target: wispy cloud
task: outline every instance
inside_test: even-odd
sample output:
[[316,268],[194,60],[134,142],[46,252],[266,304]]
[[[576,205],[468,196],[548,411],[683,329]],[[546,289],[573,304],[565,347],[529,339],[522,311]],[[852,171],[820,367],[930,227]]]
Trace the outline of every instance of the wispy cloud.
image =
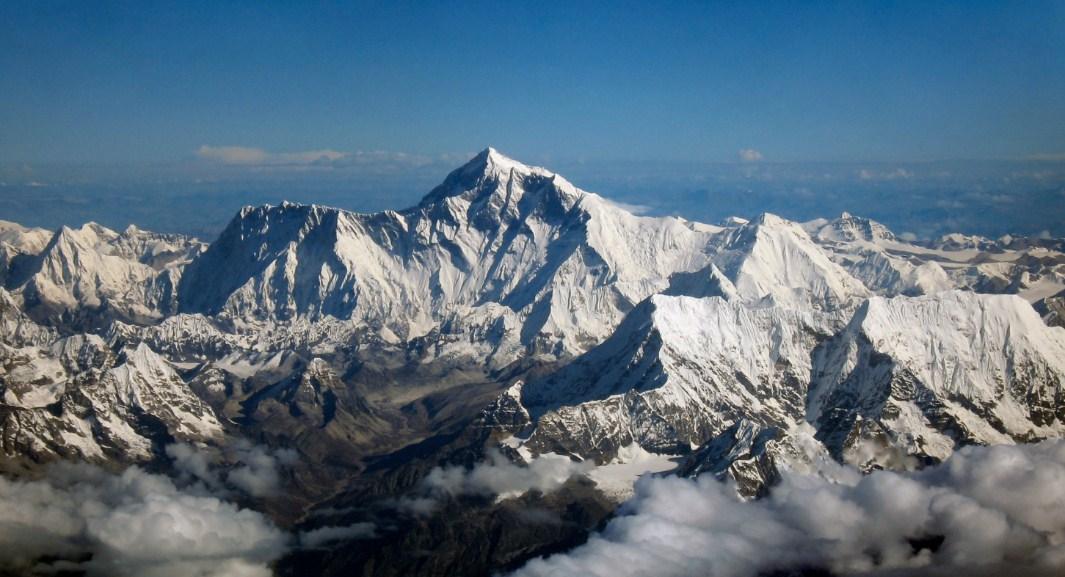
[[1048,153],[1044,152],[1035,154],[1030,157],[1031,160],[1042,161],[1051,161],[1060,162],[1065,161],[1065,152]]
[[891,170],[885,170],[879,171],[863,168],[858,171],[858,179],[865,181],[883,180],[887,181],[905,179],[910,179],[914,177],[914,172],[903,168],[898,168]]
[[320,548],[336,542],[360,539],[369,539],[377,536],[376,526],[370,522],[359,522],[344,526],[326,526],[301,533],[299,539],[301,547],[307,549]]
[[340,151],[332,149],[322,149],[288,152],[272,152],[261,148],[238,146],[222,146],[202,145],[195,152],[196,157],[201,160],[219,165],[252,168],[300,168],[361,169],[414,168],[439,164],[447,164],[466,161],[468,156],[456,155],[429,156],[393,151]]
[[269,152],[260,148],[237,146],[217,146],[203,145],[195,152],[198,158],[227,165],[250,166],[305,166],[333,162],[346,157],[347,153],[327,149],[290,152]]
[[612,199],[607,199],[608,202],[616,207],[635,215],[641,215],[646,214],[652,211],[653,207],[643,204],[629,203]]
[[[273,449],[241,440],[235,443],[220,455],[183,443],[168,445],[165,450],[181,480],[201,482],[214,492],[223,494],[231,487],[254,497],[265,497],[273,495],[282,487],[282,471],[298,462],[298,454],[290,449]],[[228,463],[228,470],[222,473],[223,463]]]
[[743,148],[738,151],[739,159],[744,162],[757,162],[763,160],[763,154],[758,150],[751,148]]
[[519,496],[531,490],[549,492],[560,487],[571,477],[587,473],[591,468],[589,463],[576,463],[568,457],[552,454],[546,454],[532,460],[527,466],[514,463],[497,451],[490,451],[486,460],[469,469],[457,466],[436,467],[422,480],[416,493],[398,501],[400,509],[417,514],[426,514],[435,509],[440,500],[461,495],[478,495],[499,500]]

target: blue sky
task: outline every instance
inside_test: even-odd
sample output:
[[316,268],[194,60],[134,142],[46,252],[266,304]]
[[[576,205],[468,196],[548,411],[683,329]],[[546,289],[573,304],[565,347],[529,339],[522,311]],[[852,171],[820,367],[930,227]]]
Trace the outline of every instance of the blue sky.
[[380,151],[433,156],[468,153],[492,144],[517,157],[541,162],[595,160],[735,162],[741,149],[753,149],[769,161],[913,161],[955,159],[1016,159],[1065,153],[1065,2],[956,2],[727,3],[377,2],[349,4],[281,2],[35,2],[0,2],[0,163],[160,163],[195,159],[201,147],[241,146],[279,153]]
[[881,220],[897,231],[932,236],[946,232],[1065,234],[1065,2],[417,2],[67,2],[12,0],[0,3],[0,218],[49,227],[95,220],[120,229],[128,224],[213,237],[241,205],[294,200],[367,211],[410,206],[452,170],[488,144],[526,163],[548,166],[584,187],[653,214],[674,214],[705,221],[770,211],[795,220],[834,215],[844,210]]

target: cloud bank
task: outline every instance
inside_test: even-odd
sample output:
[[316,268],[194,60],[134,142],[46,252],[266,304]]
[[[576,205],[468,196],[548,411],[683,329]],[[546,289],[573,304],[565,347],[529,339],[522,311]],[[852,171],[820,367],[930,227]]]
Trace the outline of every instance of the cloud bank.
[[879,472],[837,483],[818,476],[787,475],[766,499],[749,502],[740,501],[732,487],[712,479],[655,478],[640,480],[635,496],[603,531],[572,552],[530,562],[514,575],[521,577],[580,575],[620,577],[641,575],[743,577],[804,568],[830,571],[835,574],[920,575],[1055,575],[1065,571],[1065,441],[1022,446],[973,447],[962,449],[941,465],[915,473]]
[[[87,464],[53,466],[47,479],[29,482],[0,479],[0,571],[49,573],[60,570],[80,570],[91,576],[126,577],[255,577],[271,575],[268,565],[287,550],[289,538],[259,513],[240,508],[208,494],[179,489],[169,478],[148,473],[134,466],[117,476]],[[39,561],[43,556],[51,560],[46,566]]]

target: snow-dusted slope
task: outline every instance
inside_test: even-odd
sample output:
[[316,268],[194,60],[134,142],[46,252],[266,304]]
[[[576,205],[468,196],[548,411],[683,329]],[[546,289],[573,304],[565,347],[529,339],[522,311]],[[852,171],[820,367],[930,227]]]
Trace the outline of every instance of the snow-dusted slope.
[[857,313],[847,328],[815,354],[815,375],[806,418],[818,427],[818,435],[838,456],[861,437],[880,437],[908,454],[944,459],[957,444],[1018,442],[1058,436],[1065,432],[1065,329],[1046,326],[1029,304],[1019,297],[952,291],[932,297],[871,298]]
[[244,209],[203,257],[189,265],[180,288],[181,310],[222,316],[239,327],[269,321],[330,316],[381,328],[403,340],[426,334],[452,313],[470,314],[479,307],[500,304],[517,314],[521,326],[516,338],[524,345],[539,349],[578,351],[603,339],[635,303],[666,287],[670,273],[696,269],[706,263],[706,244],[717,229],[672,218],[639,218],[543,169],[526,166],[489,149],[450,175],[414,209],[366,215],[317,206],[286,205]]
[[0,287],[5,287],[17,277],[22,266],[30,257],[39,253],[45,247],[52,236],[52,232],[38,228],[27,228],[15,223],[0,220]]
[[133,462],[152,458],[159,444],[168,439],[200,441],[219,438],[223,431],[213,412],[178,376],[171,365],[144,345],[124,351],[119,359],[99,336],[76,335],[58,340],[50,346],[16,348],[0,344],[0,428],[3,434],[1,460],[27,458],[37,461],[70,458],[102,462],[110,460]]
[[670,297],[658,295],[641,304],[626,319],[610,339],[547,379],[529,381],[522,389],[521,400],[537,424],[528,445],[540,451],[558,451],[609,460],[619,448],[635,442],[644,447],[667,451],[708,441],[742,415],[764,424],[785,425],[802,416],[810,370],[810,353],[831,322],[821,314],[773,307],[752,308],[717,298]]
[[52,236],[52,232],[45,229],[25,227],[16,223],[0,220],[0,243],[20,252],[30,254],[37,254],[45,247]]
[[13,296],[4,289],[0,288],[0,342],[16,346],[41,345],[50,343],[57,338],[55,331],[37,324],[22,311],[18,302]]

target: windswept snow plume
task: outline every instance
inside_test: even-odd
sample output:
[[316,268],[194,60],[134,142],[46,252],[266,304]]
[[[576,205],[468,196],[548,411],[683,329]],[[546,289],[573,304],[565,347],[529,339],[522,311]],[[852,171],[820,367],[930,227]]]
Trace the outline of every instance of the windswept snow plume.
[[[64,465],[53,468],[46,480],[23,482],[0,479],[0,571],[47,573],[65,570],[85,571],[90,576],[153,577],[270,576],[268,564],[286,552],[289,537],[256,511],[245,510],[212,496],[181,490],[169,479],[134,467],[117,476],[88,465]],[[42,557],[51,560],[44,566]]]
[[780,571],[807,569],[826,570],[835,574],[935,575],[966,574],[1055,575],[1065,570],[1065,441],[1049,441],[1035,445],[964,448],[940,465],[915,473],[876,472],[849,483],[830,482],[821,477],[787,475],[766,499],[745,502],[737,498],[732,487],[704,476],[694,480],[673,477],[645,479],[638,484],[636,495],[603,532],[571,552],[530,562],[514,575],[525,577],[569,575],[624,576],[628,575],[745,577]]

